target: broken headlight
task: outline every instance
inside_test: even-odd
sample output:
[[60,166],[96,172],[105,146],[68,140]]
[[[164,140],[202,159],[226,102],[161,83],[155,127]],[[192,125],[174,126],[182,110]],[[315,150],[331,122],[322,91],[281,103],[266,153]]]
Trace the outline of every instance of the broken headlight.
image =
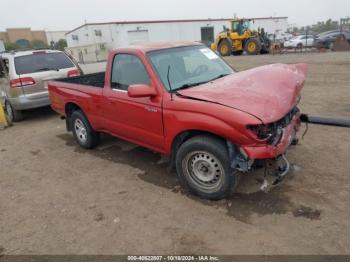
[[281,140],[283,135],[283,127],[280,125],[275,124],[277,123],[271,123],[273,124],[249,125],[246,127],[260,140],[265,141],[269,144],[273,145],[277,145]]
[[256,135],[257,138],[261,140],[266,140],[270,138],[273,134],[273,124],[269,124],[265,125],[263,124],[259,124],[261,125],[248,125],[247,128]]

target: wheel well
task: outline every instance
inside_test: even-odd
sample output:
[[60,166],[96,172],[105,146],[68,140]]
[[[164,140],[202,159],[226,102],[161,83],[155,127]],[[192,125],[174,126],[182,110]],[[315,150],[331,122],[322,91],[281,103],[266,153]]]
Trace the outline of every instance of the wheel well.
[[227,144],[226,141],[228,141],[224,138],[216,134],[204,131],[198,130],[187,130],[177,135],[174,139],[172,143],[171,152],[171,158],[172,164],[176,162],[175,161],[176,152],[183,143],[192,138],[196,136],[202,135],[206,135],[210,136],[215,137],[225,142],[225,144]]
[[65,107],[66,122],[66,126],[68,131],[71,131],[70,120],[70,118],[74,111],[81,110],[81,109],[77,104],[70,102],[66,104]]
[[218,46],[217,44],[218,47],[221,43],[222,42],[226,40],[226,42],[227,40],[232,47],[232,40],[230,38],[226,37],[222,37],[218,42]]
[[77,104],[70,102],[71,103],[67,103],[65,106],[65,113],[67,118],[69,118],[72,114],[73,112],[77,110],[81,110],[81,109]]

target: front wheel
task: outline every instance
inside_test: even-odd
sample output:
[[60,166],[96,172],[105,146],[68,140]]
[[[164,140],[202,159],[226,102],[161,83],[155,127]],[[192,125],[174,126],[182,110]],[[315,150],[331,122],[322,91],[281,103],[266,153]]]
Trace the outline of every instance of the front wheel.
[[73,134],[76,141],[80,146],[87,149],[91,149],[97,146],[99,142],[100,138],[100,137],[99,133],[94,130],[91,126],[88,120],[82,111],[78,110],[79,111],[74,111],[70,119],[71,123],[70,123],[72,128]]
[[247,40],[245,44],[245,51],[250,55],[256,55],[260,53],[261,49],[261,45],[260,41],[256,38],[251,38]]
[[186,141],[179,149],[176,155],[176,167],[177,173],[182,183],[194,194],[206,199],[215,200],[221,199],[229,195],[232,190],[236,187],[238,180],[234,170],[230,166],[228,151],[225,142],[215,137],[209,136],[197,136]]
[[218,50],[221,56],[230,56],[232,51],[232,46],[228,40],[227,39],[223,39],[218,46]]

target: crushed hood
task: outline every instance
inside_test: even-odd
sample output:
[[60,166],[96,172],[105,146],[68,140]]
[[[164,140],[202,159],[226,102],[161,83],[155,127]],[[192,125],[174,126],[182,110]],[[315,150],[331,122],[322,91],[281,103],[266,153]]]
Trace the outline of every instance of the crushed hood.
[[265,123],[275,122],[285,116],[297,103],[307,74],[307,64],[301,64],[288,65],[284,64],[272,64],[236,73],[206,84],[178,91],[179,94],[185,97],[217,103],[243,111],[255,116]]

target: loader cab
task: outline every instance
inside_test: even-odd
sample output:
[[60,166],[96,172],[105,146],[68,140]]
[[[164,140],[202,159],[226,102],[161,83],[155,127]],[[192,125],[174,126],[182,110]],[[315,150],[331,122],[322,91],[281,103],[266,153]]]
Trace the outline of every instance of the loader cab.
[[251,24],[251,20],[247,20],[242,19],[238,20],[232,20],[231,25],[232,32],[237,32],[239,36],[240,35],[245,34],[243,33],[249,30],[250,30]]

